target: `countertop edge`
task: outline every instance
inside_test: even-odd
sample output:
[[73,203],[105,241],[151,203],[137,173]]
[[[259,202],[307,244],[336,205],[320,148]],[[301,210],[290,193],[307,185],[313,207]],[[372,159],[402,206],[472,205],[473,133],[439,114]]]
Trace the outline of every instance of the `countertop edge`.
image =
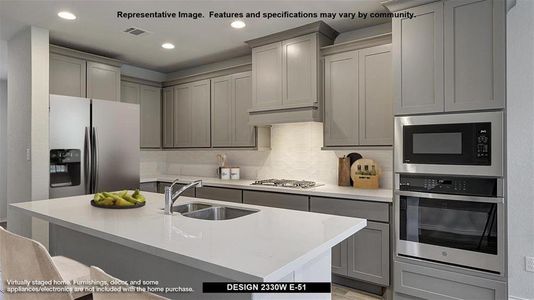
[[[384,197],[382,196],[376,196],[354,193],[347,193],[327,191],[320,191],[321,186],[309,189],[295,189],[264,186],[245,184],[240,184],[229,180],[229,183],[221,182],[210,182],[209,179],[219,180],[215,178],[210,178],[203,182],[203,186],[214,187],[231,188],[236,189],[271,192],[276,193],[293,194],[342,199],[351,200],[371,201],[374,202],[389,203],[393,203],[393,190],[391,190],[391,196]],[[164,182],[169,183],[173,180],[164,177],[168,175],[161,176],[151,176],[141,177],[140,183],[159,182]],[[188,183],[189,180],[184,179],[178,181],[181,183]],[[204,179],[206,177],[197,177],[200,179]],[[194,176],[182,176],[185,177],[196,177]],[[373,190],[364,190],[368,192]],[[388,189],[379,189],[382,190],[390,190]],[[179,178],[181,176],[175,176]]]

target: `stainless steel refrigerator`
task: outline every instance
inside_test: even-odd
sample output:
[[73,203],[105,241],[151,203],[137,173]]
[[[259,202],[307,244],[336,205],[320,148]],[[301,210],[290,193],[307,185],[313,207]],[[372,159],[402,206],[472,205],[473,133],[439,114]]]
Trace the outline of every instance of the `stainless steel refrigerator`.
[[50,95],[50,197],[54,198],[78,195],[90,194],[103,191],[113,191],[138,188],[140,180],[139,170],[140,144],[140,116],[139,105],[110,101],[55,95]]

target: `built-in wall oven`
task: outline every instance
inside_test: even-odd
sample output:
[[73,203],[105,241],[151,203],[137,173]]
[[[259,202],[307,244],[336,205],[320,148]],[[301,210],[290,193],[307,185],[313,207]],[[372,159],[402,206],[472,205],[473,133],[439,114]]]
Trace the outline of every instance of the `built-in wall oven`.
[[397,174],[398,186],[395,193],[396,233],[396,247],[398,255],[418,258],[502,274],[504,270],[504,200],[502,194],[503,183],[501,178],[489,178],[440,175]]
[[472,176],[486,176],[503,177],[503,112],[483,112],[479,113],[468,113],[433,115],[395,117],[395,171],[401,173],[450,174],[464,174]]

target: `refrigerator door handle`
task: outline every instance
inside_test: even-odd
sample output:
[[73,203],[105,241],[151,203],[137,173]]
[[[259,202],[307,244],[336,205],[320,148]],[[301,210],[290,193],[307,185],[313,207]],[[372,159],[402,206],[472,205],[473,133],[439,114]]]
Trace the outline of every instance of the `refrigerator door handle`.
[[92,172],[91,168],[92,164],[91,159],[92,155],[91,154],[92,150],[91,143],[91,135],[89,127],[85,127],[84,148],[84,180],[85,194],[90,194],[92,190],[91,191]]
[[98,190],[98,174],[99,170],[98,157],[98,139],[97,128],[93,126],[92,131],[92,172],[91,170],[92,176],[92,187],[93,191],[91,192],[96,193]]

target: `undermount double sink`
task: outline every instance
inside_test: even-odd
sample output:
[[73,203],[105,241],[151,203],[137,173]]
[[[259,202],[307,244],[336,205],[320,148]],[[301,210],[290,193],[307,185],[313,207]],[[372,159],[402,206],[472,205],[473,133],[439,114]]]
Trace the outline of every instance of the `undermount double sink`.
[[174,206],[172,207],[172,211],[180,214],[186,217],[198,219],[209,220],[226,220],[238,218],[244,216],[258,212],[259,210],[239,208],[236,207],[220,206],[197,202],[192,202],[194,203],[190,203]]

